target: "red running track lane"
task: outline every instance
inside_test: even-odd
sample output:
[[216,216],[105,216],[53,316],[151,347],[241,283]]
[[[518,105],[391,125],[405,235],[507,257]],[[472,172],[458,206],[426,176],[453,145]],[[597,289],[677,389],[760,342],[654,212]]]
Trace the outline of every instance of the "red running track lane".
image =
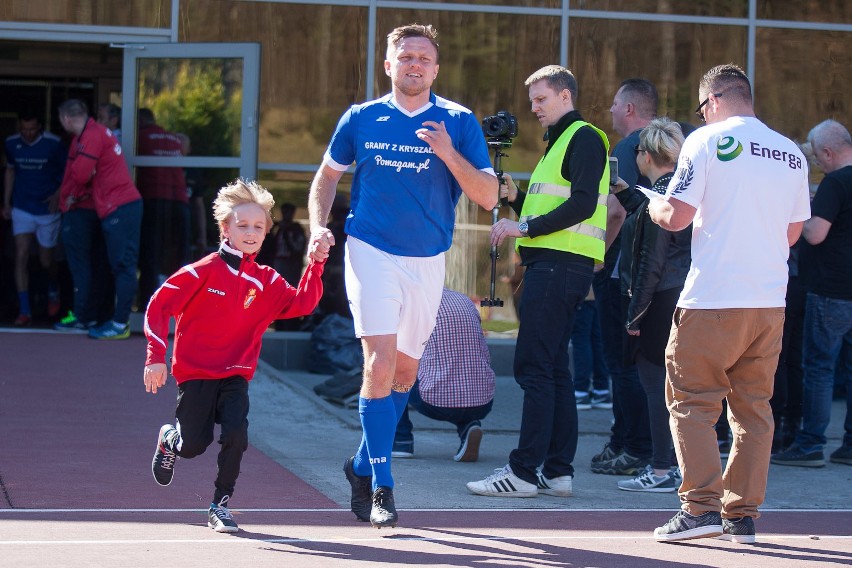
[[[207,508],[213,494],[218,444],[214,442],[203,455],[191,460],[177,460],[173,484],[162,488],[153,481],[151,462],[160,425],[174,421],[176,389],[173,378],[155,396],[145,392],[142,380],[146,341],[137,335],[126,341],[96,341],[81,335],[0,333],[0,509],[23,508],[170,508]],[[337,504],[251,446],[244,456],[233,504],[234,508],[339,508]]]

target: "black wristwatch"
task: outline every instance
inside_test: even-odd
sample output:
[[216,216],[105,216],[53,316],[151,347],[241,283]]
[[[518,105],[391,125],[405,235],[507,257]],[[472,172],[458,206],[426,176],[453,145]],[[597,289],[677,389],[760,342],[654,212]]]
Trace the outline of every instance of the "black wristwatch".
[[520,233],[521,233],[523,237],[527,237],[528,235],[528,223],[526,222],[522,222],[518,224],[518,229]]

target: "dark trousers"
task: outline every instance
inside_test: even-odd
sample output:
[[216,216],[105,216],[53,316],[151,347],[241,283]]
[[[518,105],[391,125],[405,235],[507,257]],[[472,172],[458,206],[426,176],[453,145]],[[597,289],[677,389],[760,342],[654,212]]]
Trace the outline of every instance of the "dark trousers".
[[613,266],[608,266],[595,274],[593,285],[603,340],[605,361],[611,377],[614,421],[610,443],[611,449],[615,451],[625,450],[634,457],[647,457],[651,455],[651,447],[650,434],[647,417],[647,403],[645,393],[640,381],[636,366],[625,361],[625,344],[628,336],[625,329],[626,315],[622,307],[620,279],[610,278]]
[[94,209],[78,209],[70,210],[62,215],[61,235],[64,252],[72,278],[74,290],[72,309],[78,320],[84,323],[95,322],[101,323],[112,319],[114,310],[114,288],[107,258],[105,244],[100,222]]
[[248,380],[236,376],[217,380],[192,380],[181,383],[178,388],[176,416],[180,439],[175,449],[178,456],[192,458],[203,453],[214,440],[214,424],[220,424],[218,466],[213,503],[219,503],[224,495],[232,496],[240,469],[241,459],[248,446],[248,415],[249,409]]
[[101,225],[106,243],[107,255],[115,284],[116,300],[113,321],[124,324],[128,323],[130,314],[137,288],[137,277],[136,272],[139,248],[139,243],[142,214],[142,199],[121,205],[116,210],[101,221]]
[[419,393],[418,385],[416,382],[410,393],[407,405],[397,425],[395,437],[395,442],[413,442],[413,425],[410,419],[408,406],[412,407],[421,414],[431,419],[454,424],[460,437],[464,434],[468,426],[472,423],[479,425],[479,421],[485,418],[491,410],[493,404],[493,400],[484,405],[475,407],[438,407],[423,401]]
[[789,278],[786,296],[785,319],[782,340],[782,347],[775,376],[773,396],[770,400],[776,428],[782,424],[782,420],[788,422],[788,427],[797,430],[801,422],[802,414],[803,364],[802,357],[805,308],[807,291],[805,286],[796,275]]
[[549,478],[574,474],[572,463],[576,452],[578,437],[578,421],[574,388],[569,365],[568,346],[577,309],[588,293],[592,277],[592,262],[553,263],[555,262],[534,262],[526,267],[520,309],[520,325],[516,345],[514,368],[515,379],[524,391],[522,418],[518,446],[510,455],[509,462],[514,474],[530,483],[537,483],[536,467],[543,464],[542,473]]
[[573,361],[575,392],[588,392],[592,388],[597,391],[609,391],[609,376],[604,360],[602,339],[596,306],[594,300],[584,300],[577,312],[571,338]]

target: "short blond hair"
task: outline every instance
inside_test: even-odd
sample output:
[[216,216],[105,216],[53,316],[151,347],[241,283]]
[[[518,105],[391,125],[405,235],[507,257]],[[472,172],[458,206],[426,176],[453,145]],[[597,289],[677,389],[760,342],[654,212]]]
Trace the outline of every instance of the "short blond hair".
[[223,226],[233,214],[234,209],[240,205],[253,203],[258,205],[266,212],[267,234],[273,225],[272,212],[274,205],[274,199],[271,193],[255,181],[250,181],[240,178],[220,189],[213,203],[213,215],[219,226],[220,240],[225,240]]
[[656,165],[662,167],[676,164],[684,141],[684,136],[680,125],[667,117],[660,117],[651,121],[640,133],[640,146],[647,151]]

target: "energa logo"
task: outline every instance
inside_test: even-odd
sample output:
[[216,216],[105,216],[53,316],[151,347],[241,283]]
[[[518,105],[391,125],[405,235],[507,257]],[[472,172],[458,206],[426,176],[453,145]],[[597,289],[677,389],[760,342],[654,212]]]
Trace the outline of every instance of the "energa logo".
[[720,139],[717,144],[717,158],[721,161],[731,161],[741,154],[743,147],[741,143],[731,136],[725,136]]

